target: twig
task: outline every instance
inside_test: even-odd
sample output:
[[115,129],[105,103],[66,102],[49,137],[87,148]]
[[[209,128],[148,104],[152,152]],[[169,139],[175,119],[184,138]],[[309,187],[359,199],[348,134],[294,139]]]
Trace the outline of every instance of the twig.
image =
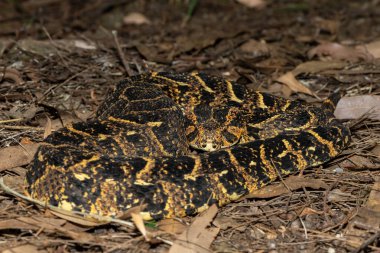
[[21,130],[29,130],[40,131],[44,131],[44,128],[40,127],[23,126],[16,126],[4,125],[0,125],[0,128],[4,129]]
[[119,43],[117,36],[117,31],[115,30],[113,30],[112,33],[114,40],[117,51],[120,59],[123,65],[126,72],[127,72],[128,76],[132,76],[133,75],[132,71],[129,66],[125,58]]

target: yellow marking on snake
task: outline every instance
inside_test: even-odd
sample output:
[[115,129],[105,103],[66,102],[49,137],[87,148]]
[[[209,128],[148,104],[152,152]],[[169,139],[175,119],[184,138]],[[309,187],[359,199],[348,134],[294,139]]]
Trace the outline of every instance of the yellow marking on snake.
[[332,142],[325,139],[320,136],[319,134],[312,130],[308,130],[307,132],[314,136],[318,141],[318,142],[323,144],[327,146],[329,150],[329,154],[332,156],[336,156],[338,153],[338,152],[334,147],[333,143]]
[[231,100],[239,103],[243,103],[243,101],[237,97],[233,89],[233,86],[231,82],[227,80],[225,81],[227,85],[227,90],[229,94]]
[[198,74],[199,73],[192,73],[191,76],[193,76],[207,92],[212,93],[216,92],[210,88]]

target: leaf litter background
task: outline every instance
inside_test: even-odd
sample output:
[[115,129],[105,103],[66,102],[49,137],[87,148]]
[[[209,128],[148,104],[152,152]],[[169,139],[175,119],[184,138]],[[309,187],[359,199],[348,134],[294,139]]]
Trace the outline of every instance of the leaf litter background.
[[101,225],[91,222],[79,222],[73,218],[38,206],[2,191],[0,197],[0,247],[3,252],[269,252],[380,252],[380,123],[380,88],[380,2],[376,0],[368,1],[250,1],[180,1],[114,0],[110,1],[26,0],[0,1],[0,171],[8,186],[22,193],[25,169],[40,141],[51,132],[70,122],[83,121],[91,117],[104,96],[120,80],[127,76],[149,71],[203,71],[237,81],[243,85],[284,97],[318,103],[333,92],[340,91],[347,95],[339,104],[335,115],[350,125],[353,137],[350,147],[340,156],[326,164],[280,180],[240,201],[219,209],[214,207],[202,215],[183,219],[144,223],[132,212],[132,221],[124,224],[113,222]]

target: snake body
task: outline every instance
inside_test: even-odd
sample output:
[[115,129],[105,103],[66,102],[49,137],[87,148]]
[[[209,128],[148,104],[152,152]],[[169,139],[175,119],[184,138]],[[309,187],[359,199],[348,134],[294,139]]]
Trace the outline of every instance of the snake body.
[[311,106],[256,91],[250,91],[245,86],[201,73],[163,73],[144,74],[128,78],[118,84],[114,92],[110,93],[98,110],[95,118],[86,122],[71,124],[49,135],[37,152],[27,172],[27,192],[34,198],[64,209],[109,216],[116,216],[136,206],[146,205],[141,213],[145,219],[158,219],[191,215],[201,212],[213,204],[222,206],[262,187],[280,176],[322,164],[338,155],[349,144],[350,136],[349,129],[333,117],[333,113],[338,97],[334,96],[326,100],[321,107]]

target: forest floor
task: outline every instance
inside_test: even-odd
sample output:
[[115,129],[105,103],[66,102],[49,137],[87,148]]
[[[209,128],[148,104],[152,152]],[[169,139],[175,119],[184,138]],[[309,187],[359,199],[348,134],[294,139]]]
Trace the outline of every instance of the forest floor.
[[71,122],[80,122],[92,117],[98,106],[117,82],[128,76],[151,71],[171,71],[182,72],[201,71],[235,81],[241,81],[250,88],[280,96],[318,104],[332,92],[341,92],[346,96],[338,105],[335,116],[351,127],[352,140],[347,150],[326,164],[275,182],[253,197],[232,203],[217,210],[213,208],[200,216],[142,224],[139,219],[99,223],[80,221],[51,209],[39,206],[5,191],[0,190],[0,249],[5,252],[273,252],[380,252],[380,1],[326,1],[210,1],[169,1],[123,0],[101,1],[48,0],[0,1],[0,172],[7,186],[23,194],[25,171],[38,145],[47,134]]

